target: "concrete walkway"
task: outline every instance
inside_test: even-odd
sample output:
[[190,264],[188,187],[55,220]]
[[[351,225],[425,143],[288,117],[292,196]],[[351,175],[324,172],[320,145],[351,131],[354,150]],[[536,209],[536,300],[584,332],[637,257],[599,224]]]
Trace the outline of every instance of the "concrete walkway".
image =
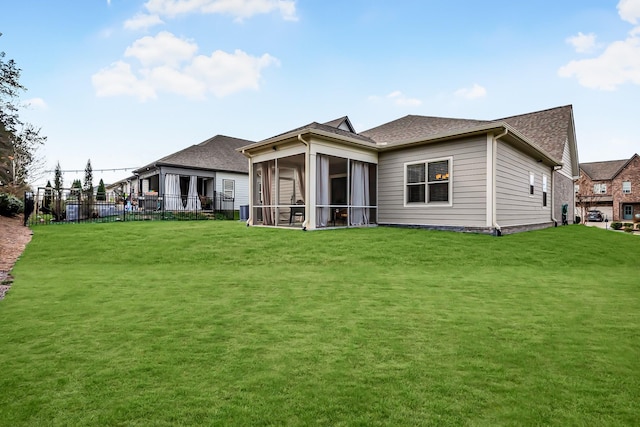
[[[610,225],[611,221],[607,223],[603,221],[604,222],[588,222],[584,224],[584,225],[592,227],[595,227],[603,229],[607,229],[613,231],[624,232],[624,229],[617,230],[613,230]],[[637,228],[634,228],[635,232],[631,234],[640,236],[640,230],[639,232]],[[634,227],[637,227],[637,223],[634,223]],[[621,221],[624,222],[632,222],[630,221]]]

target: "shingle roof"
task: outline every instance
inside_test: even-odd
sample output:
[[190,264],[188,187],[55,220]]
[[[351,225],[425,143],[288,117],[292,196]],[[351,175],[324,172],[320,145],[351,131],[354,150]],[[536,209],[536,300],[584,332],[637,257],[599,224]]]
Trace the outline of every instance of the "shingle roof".
[[549,154],[558,160],[562,160],[565,144],[571,130],[572,122],[572,106],[568,105],[530,113],[508,117],[496,120],[505,122],[516,129],[530,141]]
[[255,142],[247,140],[221,135],[217,135],[199,144],[194,145],[177,152],[164,157],[138,170],[142,170],[148,167],[163,166],[172,166],[188,168],[213,170],[243,173],[248,173],[248,164],[246,158],[235,149]]
[[614,177],[622,167],[626,165],[629,159],[624,160],[620,160],[585,163],[581,163],[580,167],[593,181],[606,180],[612,180]]
[[412,140],[416,140],[422,138],[426,139],[439,134],[473,128],[479,125],[492,123],[490,121],[448,118],[412,115],[408,115],[401,118],[363,132],[360,134],[380,143],[386,143],[390,145]]
[[315,129],[334,134],[341,136],[352,138],[364,142],[375,144],[375,141],[368,137],[355,133],[343,130],[327,124],[321,124],[316,122],[312,122],[304,126],[299,127],[261,141],[261,143],[279,139],[283,136],[288,135],[293,135],[298,133],[302,133],[306,131],[311,131]]

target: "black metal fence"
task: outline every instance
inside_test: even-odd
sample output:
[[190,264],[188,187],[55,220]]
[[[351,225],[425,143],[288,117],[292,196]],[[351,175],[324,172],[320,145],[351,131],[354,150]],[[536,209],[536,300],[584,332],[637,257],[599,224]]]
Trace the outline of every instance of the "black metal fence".
[[141,195],[123,195],[115,193],[87,194],[75,189],[66,189],[59,192],[53,189],[45,188],[38,188],[36,192],[25,193],[25,213],[28,225],[41,225],[65,223],[92,222],[109,222],[155,220],[196,220],[219,219],[234,219],[239,215],[234,209],[234,199],[215,192],[213,197],[147,194]]

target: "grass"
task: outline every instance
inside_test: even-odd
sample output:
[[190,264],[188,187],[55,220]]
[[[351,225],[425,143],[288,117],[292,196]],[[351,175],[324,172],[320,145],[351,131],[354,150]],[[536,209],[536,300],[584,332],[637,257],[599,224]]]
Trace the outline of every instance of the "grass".
[[640,241],[638,237],[577,225],[501,237],[391,228],[349,229],[318,232],[248,228],[234,221],[85,224],[36,228],[34,238],[12,272],[16,282],[0,306],[0,349],[3,358],[0,376],[0,426],[172,425],[472,425],[635,425],[640,418]]

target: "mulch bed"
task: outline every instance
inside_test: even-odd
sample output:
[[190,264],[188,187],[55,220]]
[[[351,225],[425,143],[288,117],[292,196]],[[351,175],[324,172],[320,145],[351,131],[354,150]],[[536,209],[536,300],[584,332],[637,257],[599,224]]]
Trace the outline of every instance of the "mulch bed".
[[24,226],[22,215],[15,217],[8,217],[0,216],[0,300],[2,300],[11,286],[13,279],[10,273],[15,263],[23,252],[26,246],[30,242],[32,235],[32,230]]

